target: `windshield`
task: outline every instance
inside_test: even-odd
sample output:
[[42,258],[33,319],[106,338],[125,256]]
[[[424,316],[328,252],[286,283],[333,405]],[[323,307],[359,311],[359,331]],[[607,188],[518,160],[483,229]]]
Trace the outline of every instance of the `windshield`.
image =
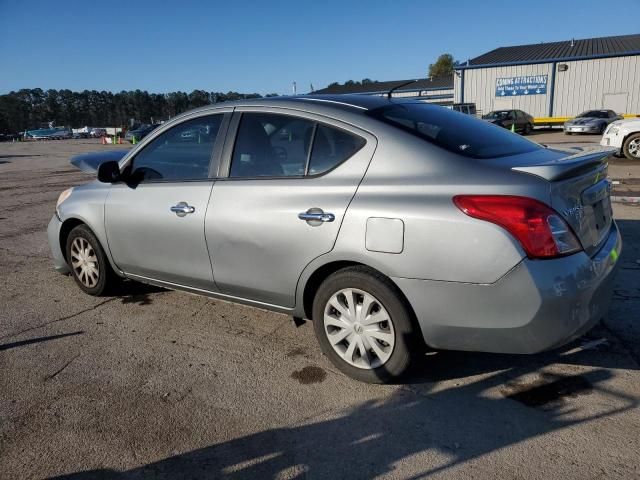
[[423,103],[404,103],[379,108],[368,112],[371,116],[402,129],[444,149],[468,157],[482,159],[509,156],[540,150],[541,146],[495,125],[449,109]]
[[483,118],[488,119],[503,119],[508,117],[510,112],[511,111],[492,111],[485,115]]
[[577,116],[580,117],[601,118],[608,118],[608,112],[606,111],[586,111]]

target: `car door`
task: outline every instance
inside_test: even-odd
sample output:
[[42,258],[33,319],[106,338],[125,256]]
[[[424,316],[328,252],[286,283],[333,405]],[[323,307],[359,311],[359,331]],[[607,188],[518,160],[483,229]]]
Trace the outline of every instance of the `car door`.
[[217,181],[213,189],[205,224],[206,238],[210,249],[215,281],[221,292],[232,296],[284,307],[294,307],[296,286],[301,273],[309,262],[333,248],[343,218],[375,150],[376,140],[371,134],[334,120],[306,113],[292,115],[290,111],[271,108],[259,112],[244,108],[236,110],[229,130],[236,142],[226,141],[222,166],[227,178]]
[[113,185],[105,202],[105,223],[109,248],[118,267],[127,274],[195,288],[210,290],[214,289],[213,276],[204,234],[204,220],[226,129],[231,114],[219,113],[189,117],[156,134],[122,166],[125,181]]

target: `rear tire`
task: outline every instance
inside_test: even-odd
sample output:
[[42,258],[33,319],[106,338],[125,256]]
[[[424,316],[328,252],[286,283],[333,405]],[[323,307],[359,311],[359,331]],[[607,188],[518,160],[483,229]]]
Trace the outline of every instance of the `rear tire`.
[[313,323],[316,336],[323,352],[335,366],[348,376],[357,380],[369,383],[385,383],[397,378],[408,369],[420,332],[413,326],[412,315],[396,286],[384,276],[366,267],[348,267],[329,276],[320,286],[315,296],[313,306]]
[[525,135],[525,136],[530,134],[532,130],[532,125],[528,123],[527,123],[524,128],[523,135]]
[[623,145],[623,153],[626,158],[630,160],[640,160],[640,133],[635,133],[627,137]]
[[73,277],[80,288],[86,293],[93,296],[100,296],[108,292],[117,283],[117,277],[111,267],[104,251],[95,235],[87,225],[81,224],[72,229],[67,238],[66,245],[67,262]]

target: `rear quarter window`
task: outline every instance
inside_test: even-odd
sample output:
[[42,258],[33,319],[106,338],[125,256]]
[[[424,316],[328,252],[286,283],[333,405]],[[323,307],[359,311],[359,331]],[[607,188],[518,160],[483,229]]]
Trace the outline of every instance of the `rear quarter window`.
[[421,103],[405,103],[387,106],[369,111],[368,114],[386,123],[397,127],[451,152],[475,159],[494,158],[515,155],[531,152],[543,147],[505,129],[482,120],[438,106]]

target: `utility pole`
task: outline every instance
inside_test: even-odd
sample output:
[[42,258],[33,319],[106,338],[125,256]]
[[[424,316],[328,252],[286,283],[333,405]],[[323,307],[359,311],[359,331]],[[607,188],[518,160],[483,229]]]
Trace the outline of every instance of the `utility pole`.
[[293,91],[293,95],[295,96],[297,93],[297,86],[295,81],[294,80],[292,85]]

